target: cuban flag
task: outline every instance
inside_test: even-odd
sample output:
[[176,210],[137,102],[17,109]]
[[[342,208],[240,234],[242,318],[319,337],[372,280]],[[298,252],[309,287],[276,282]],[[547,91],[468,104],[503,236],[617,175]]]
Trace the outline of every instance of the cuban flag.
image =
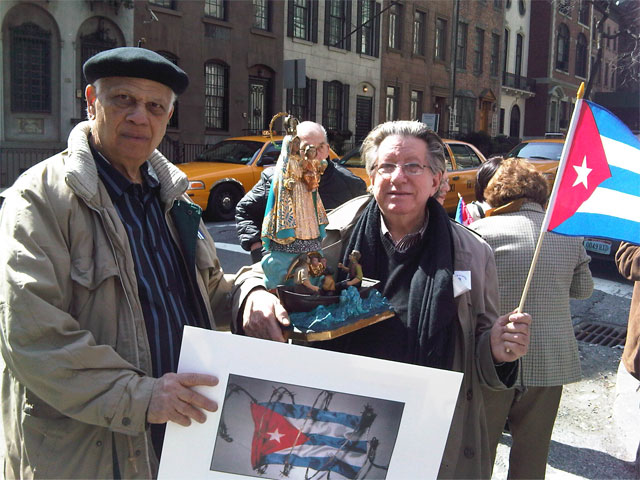
[[606,109],[592,102],[578,98],[567,138],[564,146],[542,231],[548,231],[571,236],[593,236],[640,243],[640,142],[623,122]]
[[257,470],[269,464],[279,464],[302,467],[330,473],[330,478],[356,478],[367,458],[368,441],[360,439],[373,421],[375,415],[370,407],[366,407],[362,415],[356,415],[314,408],[309,406],[279,402],[260,402],[251,404],[251,411],[255,426],[251,452],[252,467]]
[[465,226],[467,226],[472,223],[473,220],[469,212],[465,202],[462,196],[458,193],[459,200],[456,211],[455,217],[455,221]]

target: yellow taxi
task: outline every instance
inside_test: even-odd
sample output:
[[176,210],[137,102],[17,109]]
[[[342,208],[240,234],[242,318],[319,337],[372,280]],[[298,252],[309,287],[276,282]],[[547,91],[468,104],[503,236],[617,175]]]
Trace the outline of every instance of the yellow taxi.
[[[196,156],[195,161],[177,165],[188,177],[189,185],[187,192],[191,199],[203,209],[205,218],[209,219],[230,220],[234,218],[236,203],[257,183],[264,168],[275,165],[279,156],[283,137],[274,135],[272,144],[270,134],[262,136],[248,136],[227,138],[215,144]],[[329,158],[338,159],[337,155],[331,149]]]
[[[469,143],[457,140],[443,139],[446,147],[445,154],[449,178],[450,190],[446,195],[444,205],[445,210],[450,214],[454,214],[458,203],[458,192],[467,203],[475,200],[475,189],[476,173],[480,165],[486,160],[484,156],[476,147]],[[370,180],[364,166],[364,162],[360,157],[359,146],[349,152],[338,162],[351,170],[369,185]]]
[[526,140],[520,143],[504,156],[507,158],[520,158],[525,159],[534,165],[546,178],[552,189],[558,166],[564,144],[564,138],[552,137],[554,138],[543,138]]

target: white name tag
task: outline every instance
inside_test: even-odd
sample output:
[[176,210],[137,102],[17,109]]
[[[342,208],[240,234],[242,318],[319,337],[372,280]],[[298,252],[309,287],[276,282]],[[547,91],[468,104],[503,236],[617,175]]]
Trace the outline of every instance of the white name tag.
[[455,271],[453,275],[453,289],[454,297],[457,297],[462,294],[466,292],[471,290],[471,271]]

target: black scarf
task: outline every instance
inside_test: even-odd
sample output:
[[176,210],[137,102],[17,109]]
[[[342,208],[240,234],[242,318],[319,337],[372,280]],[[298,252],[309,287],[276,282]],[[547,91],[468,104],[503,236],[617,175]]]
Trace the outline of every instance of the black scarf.
[[[403,262],[400,273],[392,283],[405,282],[409,289],[409,297],[406,323],[408,330],[408,360],[412,363],[425,366],[448,369],[452,368],[455,343],[455,323],[457,319],[457,310],[453,295],[453,267],[454,255],[450,219],[440,204],[432,198],[428,201],[429,222],[418,246],[409,249],[416,252],[414,260]],[[385,278],[387,269],[382,267],[380,263],[388,261],[381,234],[381,213],[376,201],[372,198],[354,227],[351,237],[343,253],[343,264],[348,264],[349,253],[354,249],[361,252],[361,263],[364,277],[381,280],[383,286],[382,291],[393,285]]]

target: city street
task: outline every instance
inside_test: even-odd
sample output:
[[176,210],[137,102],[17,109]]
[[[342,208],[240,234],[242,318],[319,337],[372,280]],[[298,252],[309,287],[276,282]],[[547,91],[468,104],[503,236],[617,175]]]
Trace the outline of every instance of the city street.
[[[584,378],[579,382],[565,387],[560,409],[554,430],[547,471],[547,479],[620,479],[635,478],[632,465],[624,461],[616,431],[612,421],[612,411],[615,387],[615,376],[622,350],[620,347],[611,347],[579,342]],[[594,261],[591,266],[597,289],[589,300],[571,302],[574,325],[585,321],[621,327],[626,325],[632,289],[630,282],[621,281],[612,262]],[[216,242],[219,258],[226,273],[233,273],[250,262],[250,256],[239,247],[234,222],[207,223],[208,229]],[[504,433],[498,452],[493,479],[506,479],[510,436]],[[4,454],[4,441],[0,446],[0,465]],[[0,436],[4,433],[0,424]]]

